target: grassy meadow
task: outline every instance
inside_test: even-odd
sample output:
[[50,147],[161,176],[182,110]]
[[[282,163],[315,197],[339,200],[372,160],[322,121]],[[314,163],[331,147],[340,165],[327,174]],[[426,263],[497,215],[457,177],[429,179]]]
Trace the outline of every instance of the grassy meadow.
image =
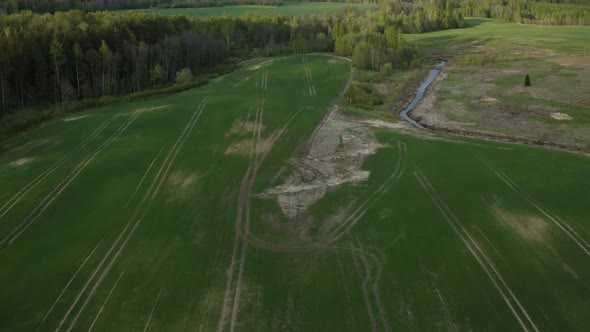
[[284,1],[281,6],[244,5],[234,6],[209,7],[197,8],[155,8],[127,10],[125,11],[156,13],[166,15],[178,15],[182,14],[190,16],[195,16],[205,18],[223,16],[237,17],[252,14],[265,15],[278,14],[288,16],[325,15],[323,14],[333,15],[341,13],[348,7],[363,11],[376,7],[373,5],[350,3],[312,2],[302,2]]
[[[532,147],[488,142],[402,129],[384,121],[370,126],[365,119],[331,108],[349,79],[350,63],[327,54],[253,60],[207,87],[151,101],[90,110],[60,121],[54,121],[2,143],[0,154],[0,330],[13,331],[77,330],[124,331],[300,330],[304,331],[559,330],[589,330],[590,264],[590,227],[587,207],[590,203],[590,161],[588,156]],[[358,180],[343,181],[352,168]],[[271,188],[283,190],[281,195],[268,195]],[[334,146],[334,150],[315,150],[322,145]],[[359,137],[365,137],[365,146],[356,146]],[[298,192],[295,200],[280,200]]]
[[[590,96],[587,91],[590,84],[590,26],[545,26],[523,25],[484,19],[468,19],[471,28],[441,31],[417,35],[406,35],[407,39],[413,42],[427,54],[437,57],[445,56],[450,58],[442,80],[436,92],[437,98],[431,104],[447,121],[439,126],[481,130],[548,141],[553,141],[588,151],[590,146]],[[531,76],[532,86],[526,89],[523,82],[527,73]],[[565,119],[558,117],[556,113],[565,114]]]

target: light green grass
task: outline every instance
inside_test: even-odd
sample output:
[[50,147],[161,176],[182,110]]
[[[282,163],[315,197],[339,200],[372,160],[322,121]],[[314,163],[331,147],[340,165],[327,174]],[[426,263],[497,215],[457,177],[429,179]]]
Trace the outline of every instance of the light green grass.
[[524,25],[488,19],[467,18],[469,28],[461,29],[453,29],[421,34],[408,34],[403,36],[408,40],[413,42],[419,47],[447,53],[460,53],[471,51],[470,44],[483,45],[496,48],[500,46],[505,53],[523,57],[534,55],[536,50],[547,50],[572,54],[584,55],[584,49],[590,57],[590,26],[554,26]]
[[129,10],[126,11],[156,13],[166,15],[177,15],[181,14],[205,18],[223,16],[228,16],[237,17],[252,14],[264,15],[277,14],[288,16],[298,16],[321,15],[327,14],[334,15],[342,13],[345,8],[349,7],[364,11],[368,10],[376,7],[374,5],[358,4],[315,2],[292,2],[286,1],[280,6],[266,6],[252,5],[230,6],[217,7],[161,9],[157,8]]
[[[590,83],[590,26],[545,26],[523,25],[486,19],[467,19],[470,28],[441,31],[417,35],[406,35],[407,39],[415,43],[426,55],[451,57],[444,72],[448,75],[442,82],[432,109],[464,128],[522,136],[543,141],[569,145],[590,152],[590,98],[586,90]],[[560,121],[551,118],[551,113],[567,113],[574,120]],[[532,78],[532,87],[524,89],[523,85],[526,74]]]
[[[53,304],[57,303],[39,330],[55,330],[79,294],[81,299],[61,327],[66,331],[80,310],[74,330],[88,330],[99,312],[93,331],[144,330],[148,322],[150,331],[217,330],[233,251],[237,243],[231,295],[235,294],[242,250],[244,254],[239,308],[235,313],[237,330],[365,331],[373,328],[407,331],[456,330],[521,330],[520,325],[492,281],[441,212],[443,204],[481,249],[540,330],[588,331],[590,319],[587,315],[590,292],[590,257],[584,251],[590,238],[587,207],[590,203],[590,164],[587,156],[529,147],[442,136],[404,134],[378,129],[375,134],[383,146],[362,165],[371,174],[367,181],[335,187],[309,209],[308,219],[292,221],[283,216],[276,200],[258,195],[283,179],[291,167],[288,160],[302,154],[313,131],[347,83],[350,63],[327,56],[307,56],[317,96],[311,96],[301,56],[250,61],[243,69],[222,78],[211,86],[147,102],[97,109],[79,114],[88,116],[71,122],[55,121],[3,143],[0,154],[0,166],[31,157],[29,164],[11,165],[0,171],[0,207],[66,154],[68,158],[0,218],[0,242],[25,221],[33,221],[11,244],[0,245],[0,330],[35,331]],[[244,156],[225,153],[232,144],[257,137],[257,133],[240,130],[240,121],[254,122],[261,99],[265,99],[260,136],[264,140],[286,128],[257,168],[250,145],[244,144]],[[363,213],[347,233],[323,247],[297,253],[281,252],[278,248],[308,245],[321,237],[320,225],[338,214],[340,224],[358,208]],[[238,218],[239,198],[251,185],[241,180],[256,168],[257,172],[248,204],[251,235],[269,242],[275,249],[265,249],[250,238],[244,247],[245,221]],[[310,239],[295,237],[284,228],[302,221],[313,222]],[[210,98],[194,127],[186,127],[206,96]],[[541,211],[548,211],[565,229],[578,235],[578,244]],[[511,224],[498,219],[495,209],[519,217]],[[74,149],[105,122],[104,130],[79,150]],[[418,170],[434,188],[428,192],[419,183]],[[126,127],[122,127],[135,110],[148,108]],[[97,151],[118,129],[125,128],[109,145]],[[515,182],[509,186],[493,172],[501,172]],[[185,133],[186,140],[176,155],[174,145]],[[225,329],[231,325],[232,301],[228,307]],[[268,89],[260,89],[264,74],[268,72]],[[530,238],[522,228],[540,235]],[[79,267],[79,273],[59,296]],[[81,162],[98,151],[87,165]],[[79,176],[70,177],[81,164]],[[400,176],[387,181],[394,172]]]

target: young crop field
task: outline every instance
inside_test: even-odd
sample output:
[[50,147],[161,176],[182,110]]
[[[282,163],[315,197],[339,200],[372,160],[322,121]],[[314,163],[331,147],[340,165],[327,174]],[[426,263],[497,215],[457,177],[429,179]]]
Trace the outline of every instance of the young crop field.
[[590,219],[590,158],[582,154],[433,134],[395,123],[356,117],[335,106],[350,77],[350,62],[327,54],[252,60],[206,87],[155,100],[91,110],[51,123],[2,143],[0,151],[0,330],[13,331],[278,331],[422,331],[443,330],[508,331],[585,331],[590,329]]
[[325,15],[323,14],[333,15],[341,13],[348,7],[363,11],[377,7],[374,5],[353,3],[321,2],[300,2],[284,1],[282,5],[278,6],[246,5],[214,7],[190,8],[154,8],[144,9],[124,10],[120,12],[129,12],[127,11],[139,12],[156,13],[166,15],[178,15],[182,14],[190,16],[195,16],[205,18],[223,16],[237,17],[252,14],[266,15],[277,14],[288,16]]
[[[435,113],[417,110],[430,126],[454,130],[483,131],[515,136],[523,136],[529,139],[554,142],[585,151],[590,151],[590,95],[587,90],[590,85],[590,26],[543,26],[523,25],[484,19],[469,19],[470,28],[449,30],[417,35],[407,35],[408,39],[433,56],[449,58],[448,64],[431,98],[425,104],[430,109],[437,109]],[[528,73],[531,77],[532,87],[524,87],[524,78]]]

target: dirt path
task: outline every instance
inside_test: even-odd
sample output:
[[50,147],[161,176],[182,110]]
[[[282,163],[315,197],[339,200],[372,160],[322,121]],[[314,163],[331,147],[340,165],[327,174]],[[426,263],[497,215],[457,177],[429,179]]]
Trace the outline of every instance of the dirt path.
[[420,169],[416,167],[414,174],[420,185],[430,197],[447,222],[458,236],[472,255],[480,265],[488,277],[500,294],[525,332],[531,329],[537,332],[539,331],[535,324],[524,307],[516,297],[489,257],[449,208]]

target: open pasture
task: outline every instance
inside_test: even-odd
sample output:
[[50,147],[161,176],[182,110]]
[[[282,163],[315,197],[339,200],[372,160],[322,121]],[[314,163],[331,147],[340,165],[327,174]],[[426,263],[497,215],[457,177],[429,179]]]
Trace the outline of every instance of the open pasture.
[[351,3],[323,2],[302,2],[284,1],[282,5],[278,6],[246,5],[213,7],[191,8],[155,8],[127,10],[126,11],[153,13],[168,15],[178,15],[182,14],[190,16],[195,16],[205,18],[223,16],[239,17],[250,14],[267,15],[278,14],[286,16],[332,15],[343,13],[346,7],[364,11],[377,7],[374,5]]
[[590,329],[590,261],[590,160],[587,156],[544,149],[430,134],[397,124],[357,118],[332,106],[347,83],[351,67],[347,61],[326,54],[254,60],[207,87],[164,98],[80,113],[63,121],[56,121],[2,143],[0,158],[0,331],[115,331],[210,331],[217,330],[370,331],[469,330],[582,331]]
[[[590,96],[587,91],[590,84],[590,26],[545,26],[523,25],[484,19],[468,19],[469,28],[449,30],[423,34],[405,36],[430,55],[450,57],[442,79],[427,106],[432,112],[425,110],[419,114],[432,126],[456,130],[476,130],[504,134],[560,144],[585,151],[590,151]],[[524,88],[524,77],[530,75],[532,87]]]

